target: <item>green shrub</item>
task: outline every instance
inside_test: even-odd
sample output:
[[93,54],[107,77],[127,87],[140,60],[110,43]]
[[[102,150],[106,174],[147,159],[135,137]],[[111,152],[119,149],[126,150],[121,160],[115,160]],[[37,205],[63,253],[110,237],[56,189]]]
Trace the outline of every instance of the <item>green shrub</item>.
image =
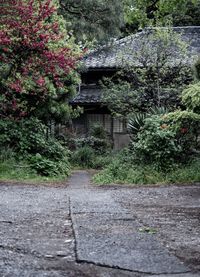
[[1,160],[0,161],[0,179],[3,180],[12,179],[16,180],[20,180],[35,179],[37,176],[37,174],[35,170],[29,167],[31,166],[26,162],[24,161],[19,161],[12,158],[13,159]]
[[172,170],[168,173],[167,173],[165,178],[167,183],[189,183],[200,182],[200,169],[199,171],[200,165],[200,160],[198,159],[194,159],[187,164],[185,165],[181,165],[177,166],[174,170]]
[[81,168],[102,169],[107,165],[112,161],[112,153],[98,154],[94,151],[94,149],[89,146],[84,146],[77,149],[77,150],[71,153],[70,163],[71,161],[72,165],[77,166]]
[[[152,115],[145,118],[142,125],[139,123],[140,127],[132,138],[132,143],[130,148],[132,151],[132,155],[138,162],[146,165],[150,164],[154,164],[157,169],[164,170],[169,170],[170,167],[173,167],[173,164],[177,162],[182,163],[188,162],[188,160],[193,158],[195,152],[197,154],[200,147],[198,138],[200,133],[200,115],[193,112],[187,111],[183,111],[179,110],[174,112],[173,112],[162,115]],[[135,126],[135,122],[131,125]],[[133,132],[135,132],[135,128],[134,126]]]
[[108,153],[104,155],[96,155],[95,154],[94,159],[92,163],[92,168],[95,169],[101,169],[110,164],[113,158],[112,153]]
[[70,160],[73,165],[83,167],[89,168],[93,166],[93,161],[95,157],[95,153],[93,149],[91,147],[87,146],[84,146],[77,149],[77,150],[72,153],[71,158]]
[[15,159],[15,153],[12,151],[14,150],[8,147],[0,147],[0,161],[3,162],[8,160],[12,160]]
[[78,148],[88,146],[92,148],[95,152],[97,154],[104,154],[112,149],[112,142],[110,137],[102,125],[98,123],[96,123],[90,127],[90,130],[87,137],[83,138],[79,138],[75,140],[76,146]]
[[145,119],[144,125],[142,129],[138,134],[136,139],[133,143],[134,154],[139,162],[146,164],[154,164],[156,168],[162,170],[166,170],[178,160],[180,156],[181,151],[182,151],[181,147],[178,143],[175,130],[174,130],[168,125],[163,121],[162,117],[155,115]]
[[68,176],[70,167],[68,159],[63,159],[59,161],[51,160],[40,155],[41,154],[36,154],[35,156],[31,155],[29,162],[30,160],[31,168],[33,169],[39,174],[43,176],[54,176],[59,175]]
[[55,138],[59,141],[62,145],[70,150],[75,150],[76,148],[75,138],[76,136],[74,132],[69,129],[65,129],[64,132],[65,133],[60,132],[59,128],[56,128]]
[[153,115],[159,115],[159,116],[167,114],[168,112],[167,108],[162,106],[160,107],[153,107],[148,110],[149,111],[145,113],[139,112],[132,114],[129,116],[128,127],[129,134],[131,135],[133,140],[134,140],[135,136],[141,131],[144,126],[145,122],[145,119],[152,116]]
[[20,181],[33,182],[38,184],[38,182],[45,182],[54,181],[52,182],[62,181],[66,179],[66,175],[61,175],[59,172],[59,175],[54,175],[50,172],[51,174],[47,176],[43,175],[42,176],[38,174],[36,170],[35,171],[28,162],[24,160],[19,161],[12,158],[7,160],[1,161],[0,159],[0,180],[4,180],[9,181],[7,180],[12,180],[16,181],[16,180]]
[[76,146],[77,148],[81,148],[87,146],[93,149],[96,154],[103,154],[111,150],[111,143],[108,141],[104,139],[97,138],[92,136],[89,137],[76,139],[75,142],[76,142]]
[[17,160],[27,160],[30,164],[32,168],[36,170],[39,174],[52,176],[60,174],[69,174],[69,163],[68,161],[69,151],[65,148],[55,139],[51,137],[47,137],[47,126],[43,125],[39,120],[35,118],[23,120],[18,121],[10,120],[0,120],[0,143],[2,149],[12,149],[14,155]]
[[[17,152],[22,155],[26,155],[28,153],[36,153],[45,146],[46,138],[45,132],[47,127],[43,125],[39,120],[33,118],[31,119],[17,121],[11,120],[0,120],[0,142],[1,146],[5,147],[9,147],[13,149],[13,151]],[[36,149],[39,147],[41,149]]]
[[108,184],[112,183],[123,184],[125,183],[130,184],[154,184],[161,181],[162,179],[162,173],[157,171],[152,167],[148,166],[140,166],[135,164],[125,163],[122,164],[120,159],[119,158],[115,158],[108,166],[106,166],[104,170],[99,173],[95,175],[93,179],[95,183],[100,184]]
[[176,135],[178,142],[182,149],[182,160],[188,160],[188,156],[191,156],[194,152],[194,151],[198,150],[200,146],[199,144],[199,140],[198,138],[200,134],[200,115],[191,111],[184,111],[178,110],[165,115],[165,120],[169,122],[171,124],[171,128],[176,132]]
[[108,134],[102,125],[98,123],[96,123],[91,126],[90,127],[89,136],[90,136],[104,140],[107,140],[108,138]]

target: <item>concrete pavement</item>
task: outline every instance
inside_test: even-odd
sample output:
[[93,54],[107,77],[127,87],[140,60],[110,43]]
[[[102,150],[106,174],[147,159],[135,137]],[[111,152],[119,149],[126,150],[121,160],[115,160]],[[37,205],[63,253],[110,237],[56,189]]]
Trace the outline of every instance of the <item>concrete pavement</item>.
[[[121,187],[96,187],[90,184],[90,174],[85,171],[78,171],[71,176],[66,185],[61,186],[6,185],[0,184],[0,276],[4,277],[61,276],[124,277],[128,276],[139,277],[152,276],[169,277],[196,277],[200,276],[198,269],[199,256],[198,233],[199,229],[200,187],[190,186],[183,188],[140,188],[136,189]],[[174,222],[172,211],[175,205],[179,212],[175,214],[181,220],[179,226]],[[184,209],[188,208],[193,217],[189,214],[182,220],[184,210],[179,209],[184,205]],[[185,254],[181,256],[179,252],[173,250],[177,248],[183,249]],[[146,227],[151,225],[155,228],[155,232],[148,231]],[[178,237],[177,231],[181,232],[181,238]],[[191,261],[191,257],[196,258],[195,262]],[[191,226],[187,231],[188,222]],[[170,217],[168,211],[169,206]]]

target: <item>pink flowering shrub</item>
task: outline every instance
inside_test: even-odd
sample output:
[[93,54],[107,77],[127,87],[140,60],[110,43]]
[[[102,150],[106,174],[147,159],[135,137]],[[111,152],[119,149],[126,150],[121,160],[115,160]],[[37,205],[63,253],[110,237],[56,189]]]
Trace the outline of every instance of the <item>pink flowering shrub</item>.
[[64,87],[65,80],[76,73],[77,63],[80,57],[80,53],[68,36],[64,20],[57,13],[57,9],[52,0],[45,0],[41,1],[35,0],[2,0],[0,7],[0,87],[1,93],[0,116],[10,116],[16,118],[23,116],[29,116],[46,105],[52,98],[56,99],[60,99],[65,92]]

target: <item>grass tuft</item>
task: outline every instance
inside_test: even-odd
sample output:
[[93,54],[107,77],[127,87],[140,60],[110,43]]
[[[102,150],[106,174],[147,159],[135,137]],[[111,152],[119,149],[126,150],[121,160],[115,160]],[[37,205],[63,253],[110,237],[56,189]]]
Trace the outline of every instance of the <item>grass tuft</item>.
[[18,181],[30,183],[43,182],[58,182],[66,180],[66,176],[58,176],[52,177],[42,176],[38,175],[36,171],[30,168],[29,164],[25,162],[21,161],[22,162],[15,162],[17,161],[13,159],[10,159],[6,160],[0,161],[0,182],[3,181]]

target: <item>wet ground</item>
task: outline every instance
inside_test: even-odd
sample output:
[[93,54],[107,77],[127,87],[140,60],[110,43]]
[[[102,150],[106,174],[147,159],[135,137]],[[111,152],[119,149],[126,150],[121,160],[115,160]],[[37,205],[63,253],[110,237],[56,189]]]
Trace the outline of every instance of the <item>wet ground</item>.
[[137,277],[142,276],[160,276],[193,277],[200,276],[200,185],[130,188],[132,187],[96,187],[90,184],[90,176],[87,172],[79,171],[72,175],[67,185],[57,186],[41,186],[4,184],[0,185],[0,276],[17,276],[21,277],[38,276],[100,276],[104,277],[115,276],[132,276]]

